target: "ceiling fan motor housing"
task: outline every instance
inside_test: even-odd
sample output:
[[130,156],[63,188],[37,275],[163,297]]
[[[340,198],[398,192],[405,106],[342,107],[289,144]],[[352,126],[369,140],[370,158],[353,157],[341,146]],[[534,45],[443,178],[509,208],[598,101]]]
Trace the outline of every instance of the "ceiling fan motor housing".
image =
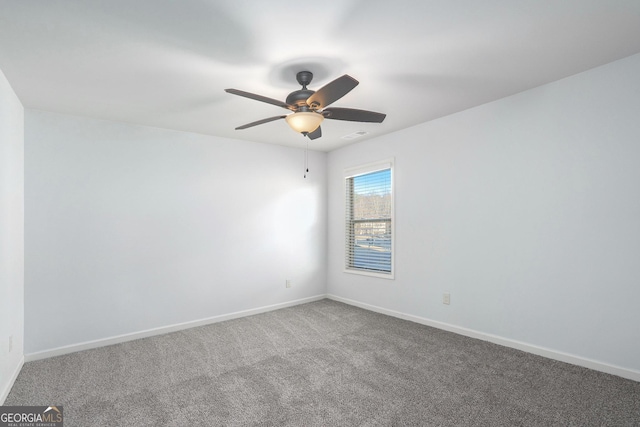
[[299,111],[306,111],[305,107],[308,107],[306,101],[309,97],[315,93],[315,91],[307,89],[307,85],[311,82],[313,78],[313,74],[308,71],[301,71],[296,74],[296,78],[299,84],[302,85],[302,89],[293,92],[288,95],[285,102],[290,105],[295,106],[302,109]]
[[315,93],[315,91],[306,89],[302,89],[293,92],[288,95],[285,102],[290,105],[298,107],[308,107],[306,101],[311,95]]

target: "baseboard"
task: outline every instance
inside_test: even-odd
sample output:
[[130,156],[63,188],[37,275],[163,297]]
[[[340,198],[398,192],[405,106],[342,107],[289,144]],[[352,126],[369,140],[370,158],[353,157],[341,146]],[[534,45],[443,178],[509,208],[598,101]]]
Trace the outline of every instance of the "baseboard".
[[640,371],[625,368],[566,353],[494,335],[429,319],[384,308],[337,296],[329,293],[326,298],[372,311],[444,330],[466,336],[486,341],[538,355],[551,359],[556,360],[633,380],[640,382]]
[[8,382],[5,386],[0,395],[0,406],[4,405],[4,403],[16,380],[25,362],[25,357],[23,356],[20,360],[13,373],[10,377]]
[[267,312],[293,306],[320,300],[325,299],[327,296],[323,294],[315,296],[277,304],[215,316],[213,317],[166,326],[107,338],[70,345],[28,354],[23,357],[26,362],[38,360],[105,346],[117,344],[134,340],[173,332],[239,318]]

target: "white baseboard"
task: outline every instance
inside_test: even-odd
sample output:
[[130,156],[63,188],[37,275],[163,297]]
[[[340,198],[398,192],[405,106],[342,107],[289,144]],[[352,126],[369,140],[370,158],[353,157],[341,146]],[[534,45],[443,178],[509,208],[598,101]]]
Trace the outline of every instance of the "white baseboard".
[[403,313],[345,298],[330,294],[328,294],[327,298],[372,311],[444,330],[466,336],[486,341],[538,355],[551,359],[560,361],[580,366],[632,380],[640,382],[640,371],[625,368],[570,354],[498,336],[421,317]]
[[9,384],[0,396],[0,405],[4,402],[24,363],[27,362],[120,343],[182,330],[248,316],[315,301],[327,298],[372,311],[474,338],[490,342],[556,360],[580,366],[640,382],[640,371],[629,369],[562,352],[474,330],[392,310],[329,294],[311,297],[212,317],[138,332],[51,349],[25,355],[13,375]]
[[277,304],[225,314],[208,318],[155,328],[138,332],[127,334],[70,345],[28,354],[24,355],[24,360],[28,362],[62,355],[85,350],[92,349],[149,337],[178,331],[191,328],[258,314],[315,301],[327,298],[325,294]]
[[18,363],[15,368],[13,373],[10,377],[8,383],[4,387],[0,395],[0,406],[4,405],[4,403],[23,366],[25,361],[24,355]]

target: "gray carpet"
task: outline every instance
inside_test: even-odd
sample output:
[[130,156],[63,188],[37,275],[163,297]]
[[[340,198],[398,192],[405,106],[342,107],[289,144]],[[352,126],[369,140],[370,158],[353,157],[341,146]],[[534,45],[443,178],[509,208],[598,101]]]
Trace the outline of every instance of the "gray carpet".
[[4,405],[64,405],[65,427],[84,426],[439,426],[557,425],[640,426],[640,383],[601,373],[349,306],[330,299],[169,334],[32,362],[26,363]]

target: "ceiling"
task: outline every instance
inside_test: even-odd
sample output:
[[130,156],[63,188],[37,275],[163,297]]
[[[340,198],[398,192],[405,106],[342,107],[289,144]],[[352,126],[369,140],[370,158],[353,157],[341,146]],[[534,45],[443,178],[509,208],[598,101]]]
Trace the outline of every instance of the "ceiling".
[[[65,0],[0,0],[0,67],[25,107],[36,109],[266,143],[303,147],[308,140],[290,129],[282,119],[237,132],[235,126],[287,112],[279,107],[225,93],[224,88],[235,88],[281,100],[298,88],[294,73],[307,69],[316,75],[309,88],[315,90],[345,73],[360,81],[360,85],[331,106],[381,111],[388,115],[383,124],[324,121],[322,138],[309,142],[309,149],[327,151],[421,123],[511,95],[640,52],[640,0],[439,0],[351,0],[312,2],[273,0],[111,0],[107,1]],[[368,133],[356,139],[342,138],[361,130]]]

